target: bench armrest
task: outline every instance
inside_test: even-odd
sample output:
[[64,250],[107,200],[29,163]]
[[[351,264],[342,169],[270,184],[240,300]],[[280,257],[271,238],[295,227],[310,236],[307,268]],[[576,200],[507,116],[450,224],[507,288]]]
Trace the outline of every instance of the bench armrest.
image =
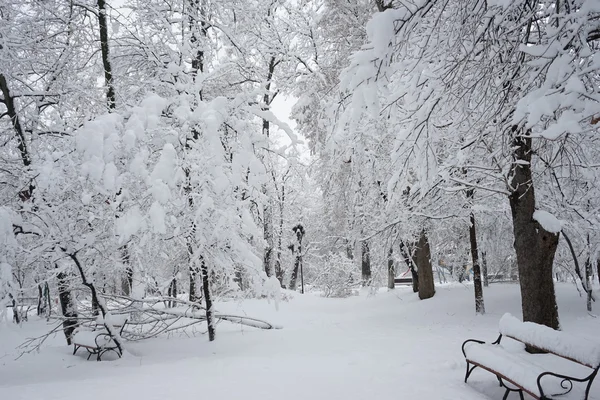
[[464,341],[461,347],[462,352],[465,358],[466,358],[465,345],[468,343],[472,342],[480,344],[485,344],[485,342],[480,340],[473,339],[469,339],[465,341]]
[[[485,344],[486,342],[480,340],[474,339],[469,339],[462,343],[461,349],[464,356],[466,359],[465,345],[468,343],[472,342],[480,344]],[[502,336],[502,334],[500,334],[496,341],[495,341],[490,344],[499,344],[501,340]]]
[[[95,338],[95,341],[97,348],[101,349],[105,348],[107,344],[109,344],[112,339],[112,336],[107,332],[104,332],[97,334]],[[101,340],[102,343],[99,343],[99,338],[103,338]]]
[[[551,393],[550,396],[560,396],[564,395],[568,393],[572,390],[573,386],[573,381],[578,382],[586,382],[594,379],[598,371],[597,367],[590,375],[584,378],[578,378],[548,371],[543,373],[538,376],[537,381],[537,385],[542,398],[544,398],[544,393],[541,382],[543,377],[550,376],[563,380],[560,383],[561,388],[565,389],[565,391],[561,393]],[[589,384],[587,389],[589,392]]]
[[[464,341],[462,346],[461,349],[465,358],[467,358],[467,354],[465,351],[465,345],[468,343],[475,343],[484,344],[486,343],[482,340],[472,339],[468,339]],[[502,334],[500,334],[496,340],[491,343],[492,344],[500,344],[500,342],[502,339]]]

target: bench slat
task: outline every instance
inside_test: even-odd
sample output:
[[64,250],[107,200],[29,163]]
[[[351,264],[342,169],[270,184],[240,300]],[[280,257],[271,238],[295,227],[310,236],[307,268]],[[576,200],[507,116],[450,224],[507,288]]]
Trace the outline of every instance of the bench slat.
[[470,363],[488,371],[517,387],[521,388],[524,391],[533,397],[537,399],[539,399],[540,396],[530,392],[530,391],[525,388],[521,387],[521,385],[510,379],[501,373],[492,369],[492,368],[477,363],[473,361],[470,361]]

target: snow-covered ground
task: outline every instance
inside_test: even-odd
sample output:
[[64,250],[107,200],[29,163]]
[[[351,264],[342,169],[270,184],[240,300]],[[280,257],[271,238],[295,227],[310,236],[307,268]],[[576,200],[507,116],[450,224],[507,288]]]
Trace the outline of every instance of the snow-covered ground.
[[[497,284],[485,289],[486,316],[475,316],[472,287],[455,284],[439,287],[433,299],[420,302],[407,286],[390,292],[382,290],[375,296],[365,294],[345,299],[327,299],[312,294],[300,295],[280,304],[279,310],[264,300],[218,303],[218,311],[245,314],[282,325],[284,329],[268,331],[222,323],[218,326],[216,342],[209,343],[206,336],[162,338],[127,344],[128,353],[122,359],[102,362],[86,361],[84,351],[73,357],[62,336],[55,337],[37,354],[28,354],[16,360],[15,345],[47,328],[44,321],[31,319],[20,327],[0,321],[0,399],[59,399],[63,400],[130,399],[156,400],[201,398],[212,399],[278,400],[357,399],[501,399],[504,392],[492,374],[475,370],[467,385],[463,383],[465,365],[460,346],[466,338],[476,338],[493,341],[498,335],[498,320],[506,312],[521,317],[518,285]],[[584,301],[573,286],[559,284],[556,288],[563,331],[594,338],[600,330],[600,320],[587,315]],[[600,381],[593,385],[590,399],[600,399]]]

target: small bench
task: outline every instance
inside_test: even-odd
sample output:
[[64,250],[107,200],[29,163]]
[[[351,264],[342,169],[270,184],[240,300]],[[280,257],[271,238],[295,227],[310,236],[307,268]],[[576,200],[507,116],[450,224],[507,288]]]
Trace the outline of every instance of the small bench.
[[83,327],[78,328],[73,335],[73,344],[74,346],[73,355],[75,355],[78,349],[82,347],[86,349],[89,353],[87,359],[89,360],[92,355],[97,355],[97,361],[101,361],[101,356],[109,351],[115,352],[120,358],[122,354],[113,337],[107,330],[105,324],[109,323],[115,330],[119,330],[119,336],[121,336],[128,319],[126,315],[110,315],[106,322],[100,315],[92,324],[91,329],[86,329]]
[[[511,391],[518,392],[520,398],[524,399],[523,392],[527,393],[533,397],[540,400],[549,399],[553,396],[560,396],[571,392],[574,383],[588,383],[585,387],[585,399],[587,399],[593,381],[598,372],[600,364],[600,344],[588,340],[584,338],[577,338],[562,332],[554,330],[548,327],[530,322],[522,322],[508,313],[501,318],[499,325],[500,334],[496,341],[489,344],[479,340],[469,339],[463,343],[462,349],[467,365],[465,379],[465,383],[475,368],[479,367],[495,374],[499,382],[506,390],[503,400],[506,400]],[[551,371],[542,366],[544,359],[537,358],[535,362],[529,361],[533,356],[524,352],[518,353],[509,351],[500,343],[503,336],[508,337],[529,346],[581,365],[588,368],[581,368],[585,371],[578,376],[569,376]],[[505,382],[515,386],[515,388],[509,388]]]

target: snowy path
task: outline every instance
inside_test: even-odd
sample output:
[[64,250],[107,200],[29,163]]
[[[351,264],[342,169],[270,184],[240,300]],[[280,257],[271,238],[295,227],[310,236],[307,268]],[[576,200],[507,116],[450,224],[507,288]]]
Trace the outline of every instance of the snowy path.
[[[223,399],[302,399],[479,399],[486,398],[501,399],[503,394],[492,375],[484,372],[474,373],[468,385],[463,384],[464,364],[459,345],[467,338],[495,339],[499,317],[507,311],[519,316],[519,295],[516,285],[496,285],[486,291],[487,315],[476,317],[472,310],[472,287],[455,286],[441,287],[433,300],[420,301],[406,287],[372,297],[363,296],[346,299],[325,299],[311,295],[296,295],[292,301],[281,303],[279,312],[264,301],[219,304],[219,310],[250,315],[284,325],[283,330],[267,331],[221,325],[216,343],[208,343],[205,337],[158,339],[129,345],[130,353],[123,359],[111,362],[87,362],[84,357],[71,355],[71,349],[63,345],[60,336],[39,354],[26,356],[16,361],[12,355],[2,356],[23,333],[10,324],[0,324],[0,399],[132,399],[157,400],[206,397],[212,400]],[[565,331],[593,336],[600,329],[600,321],[585,315],[584,304],[571,285],[557,287],[561,319]],[[591,398],[600,399],[600,383],[595,383]],[[29,322],[22,329],[40,329],[42,323]]]

